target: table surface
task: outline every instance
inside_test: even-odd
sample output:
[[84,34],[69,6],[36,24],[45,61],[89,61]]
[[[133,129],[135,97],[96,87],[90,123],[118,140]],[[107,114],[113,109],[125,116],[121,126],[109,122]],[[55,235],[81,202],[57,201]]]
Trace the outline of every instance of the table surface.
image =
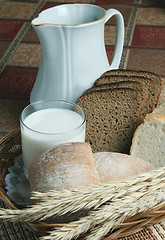
[[[163,83],[162,91],[159,100],[159,104],[165,101],[165,11],[165,1],[139,0],[81,0],[77,1],[65,0],[52,0],[48,1],[44,0],[29,0],[23,1],[19,0],[3,1],[0,1],[0,138],[9,132],[19,127],[19,117],[22,110],[29,102],[29,96],[35,80],[38,70],[41,54],[41,47],[38,38],[31,25],[31,20],[42,10],[59,4],[68,3],[89,3],[96,4],[106,9],[110,8],[114,8],[118,10],[123,14],[125,25],[125,37],[124,48],[120,65],[120,69],[125,69],[144,70],[153,72],[161,76]],[[34,239],[33,235],[23,224],[17,223],[4,223],[0,222],[0,239],[4,240],[9,239]],[[162,223],[146,228],[140,232],[122,239],[128,240],[135,239],[165,239],[165,225]],[[111,62],[115,43],[115,33],[116,29],[114,16],[111,20],[106,23],[105,30],[105,39],[106,49],[109,61]],[[0,206],[3,207],[1,202]]]

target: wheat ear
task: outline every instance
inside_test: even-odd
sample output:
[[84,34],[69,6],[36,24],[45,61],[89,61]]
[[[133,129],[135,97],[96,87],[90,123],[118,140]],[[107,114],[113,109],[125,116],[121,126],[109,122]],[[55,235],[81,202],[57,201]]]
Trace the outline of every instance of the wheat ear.
[[[153,207],[160,202],[165,200],[165,189],[163,192],[161,188],[161,190],[155,192],[157,193],[153,193],[153,192],[142,197],[136,197],[136,193],[133,201],[129,201],[132,199],[125,199],[121,205],[122,206],[117,207],[117,202],[115,202],[114,207],[114,212],[111,210],[112,211],[110,215],[108,214],[104,221],[91,230],[91,233],[87,236],[86,240],[98,240],[105,236],[116,228],[120,226],[124,221],[133,216],[139,213],[140,213],[144,212]],[[113,207],[110,203],[109,208]],[[134,196],[130,196],[131,198]],[[104,212],[100,213],[103,214],[103,213]]]
[[41,238],[43,240],[50,240],[54,239],[59,240],[69,240],[87,232],[89,229],[92,233],[88,235],[86,239],[89,240],[99,240],[109,232],[113,230],[114,228],[119,226],[122,223],[128,218],[138,213],[143,212],[154,206],[161,201],[165,199],[165,194],[164,181],[161,185],[150,188],[146,191],[142,191],[137,193],[135,192],[128,196],[124,198],[119,198],[115,200],[117,201],[110,202],[104,205],[97,210],[90,212],[88,216],[84,217],[77,221],[72,222],[64,225],[63,227],[57,228],[48,235]]
[[145,186],[149,185],[154,184],[155,179],[161,179],[165,178],[165,168],[161,169],[155,170],[148,173],[142,174],[137,177],[131,178],[123,182],[116,182],[111,184],[98,186],[93,186],[85,188],[82,188],[72,192],[66,191],[62,192],[34,193],[33,195],[34,199],[39,199],[45,203],[46,203],[52,207],[51,211],[47,212],[45,216],[41,219],[43,220],[54,215],[52,214],[63,215],[68,213],[88,209],[86,210],[96,209],[108,201],[114,200],[120,197],[123,197],[130,194],[135,191],[138,191]]
[[163,181],[165,178],[165,167],[158,170],[154,170],[149,173],[143,174],[138,177],[132,178],[124,182],[117,182],[112,184],[86,187],[78,189],[74,191],[65,190],[60,192],[39,193],[35,193],[34,196],[35,199],[41,199],[41,202],[28,208],[20,210],[0,209],[0,218],[5,220],[14,221],[33,221],[48,218],[56,214],[58,215],[62,215],[69,212],[75,212],[79,210],[89,209],[96,209],[100,206],[108,201],[114,201],[119,198],[129,195],[133,192],[139,191],[145,187],[152,185],[155,185],[155,181]]

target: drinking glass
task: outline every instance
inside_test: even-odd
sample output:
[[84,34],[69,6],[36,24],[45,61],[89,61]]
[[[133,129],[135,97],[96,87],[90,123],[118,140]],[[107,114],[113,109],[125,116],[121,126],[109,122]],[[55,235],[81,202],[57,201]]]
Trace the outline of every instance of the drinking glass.
[[65,101],[57,100],[42,100],[30,104],[22,111],[20,120],[22,147],[23,160],[24,164],[25,172],[27,172],[30,164],[44,152],[60,144],[70,142],[84,142],[85,140],[86,116],[84,110],[74,103]]

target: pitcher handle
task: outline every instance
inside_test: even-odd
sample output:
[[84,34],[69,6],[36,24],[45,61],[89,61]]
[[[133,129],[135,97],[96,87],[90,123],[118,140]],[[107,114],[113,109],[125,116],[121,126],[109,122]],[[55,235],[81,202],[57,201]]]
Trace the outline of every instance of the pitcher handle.
[[120,62],[123,50],[124,40],[124,20],[122,15],[118,10],[114,9],[108,9],[107,12],[107,16],[105,20],[105,23],[113,16],[115,15],[116,19],[117,30],[116,35],[116,42],[113,56],[111,64],[109,70],[116,69],[120,68],[119,67]]

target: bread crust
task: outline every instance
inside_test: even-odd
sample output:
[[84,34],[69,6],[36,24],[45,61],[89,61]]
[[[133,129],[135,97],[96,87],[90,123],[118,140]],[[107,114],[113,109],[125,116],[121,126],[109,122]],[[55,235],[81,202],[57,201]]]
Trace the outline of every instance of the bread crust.
[[106,76],[125,76],[123,75],[128,76],[138,76],[154,80],[155,81],[159,84],[161,85],[162,84],[162,80],[161,80],[160,76],[155,73],[143,70],[139,70],[125,69],[119,69],[115,70],[112,70],[108,71],[101,75],[101,77]]
[[149,113],[151,114],[147,114],[144,120],[145,121],[147,121],[151,119],[156,119],[161,121],[165,123],[165,115],[162,113]]
[[143,160],[139,158],[135,157],[125,154],[113,152],[97,152],[99,153],[94,153],[94,160],[95,164],[99,177],[101,183],[110,183],[114,181],[122,180],[139,174],[141,173],[150,171],[154,169],[152,165],[150,163]]
[[82,142],[76,142],[74,143],[70,143],[62,144],[51,149],[44,153],[30,165],[28,172],[28,176],[30,183],[32,191],[36,191],[45,192],[49,190],[60,190],[63,188],[68,189],[75,188],[79,186],[86,186],[92,184],[99,184],[99,179],[94,165],[94,161],[92,152],[90,144]]
[[165,114],[165,107],[158,107],[154,109],[153,112],[154,113],[160,113]]

